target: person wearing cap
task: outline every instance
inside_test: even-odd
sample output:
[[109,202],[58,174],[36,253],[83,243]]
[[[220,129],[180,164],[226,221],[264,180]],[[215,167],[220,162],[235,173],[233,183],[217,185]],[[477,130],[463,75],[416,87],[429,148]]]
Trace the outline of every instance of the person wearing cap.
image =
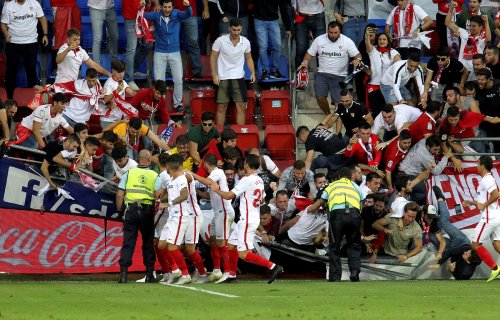
[[436,207],[432,205],[428,205],[427,207],[424,206],[419,212],[419,217],[417,217],[417,222],[422,229],[423,233],[423,240],[422,238],[423,245],[429,245],[430,242],[437,248],[437,252],[435,256],[438,261],[441,259],[446,246],[446,242],[445,239],[441,233],[441,230],[438,219],[437,211]]
[[468,237],[451,223],[450,218],[450,214],[445,199],[446,199],[441,189],[437,186],[433,186],[433,190],[438,202],[439,215],[437,220],[438,224],[442,231],[446,232],[449,238],[444,238],[446,242],[444,249],[441,253],[436,255],[436,262],[427,266],[428,269],[437,269],[448,260],[451,260],[448,264],[447,268],[456,280],[469,280],[473,275],[477,266],[481,264],[482,260],[481,259],[474,250],[471,250],[471,243]]

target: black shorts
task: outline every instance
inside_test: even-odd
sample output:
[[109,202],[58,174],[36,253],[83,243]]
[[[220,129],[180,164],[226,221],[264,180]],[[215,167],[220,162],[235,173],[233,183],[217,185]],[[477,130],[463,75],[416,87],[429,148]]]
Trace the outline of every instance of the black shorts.
[[247,103],[247,88],[246,83],[244,78],[239,79],[234,79],[220,80],[219,86],[216,87],[216,103],[221,104],[229,103],[231,100],[235,102],[242,102]]

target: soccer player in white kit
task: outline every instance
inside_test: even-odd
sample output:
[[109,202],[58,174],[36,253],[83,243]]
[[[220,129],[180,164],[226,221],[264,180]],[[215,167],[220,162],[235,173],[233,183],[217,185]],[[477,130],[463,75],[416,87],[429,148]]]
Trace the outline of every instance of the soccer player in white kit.
[[[230,200],[225,200],[211,189],[209,190],[211,205],[214,213],[214,217],[210,225],[211,229],[210,240],[211,254],[214,265],[214,269],[209,277],[210,282],[218,281],[223,275],[220,269],[220,260],[222,257],[222,266],[227,277],[230,269],[227,243],[230,227],[234,219],[235,213]],[[198,175],[194,174],[195,178],[203,184],[210,188],[213,184],[218,184],[220,190],[225,192],[229,191],[226,175],[223,170],[217,167],[217,157],[213,154],[207,154],[204,159],[205,169],[209,175],[206,179]]]
[[[475,206],[481,211],[481,217],[479,222],[476,226],[472,240],[471,247],[492,270],[491,274],[487,282],[493,281],[500,273],[500,269],[489,252],[482,244],[485,241],[490,240],[492,234],[500,233],[500,208],[498,203],[499,195],[498,187],[491,171],[493,167],[493,159],[489,156],[481,155],[478,161],[477,169],[482,178],[479,184],[477,191],[478,196],[476,201],[465,201],[462,203],[464,207]],[[495,249],[498,250],[495,245]]]
[[191,280],[183,255],[178,248],[183,242],[185,234],[187,230],[189,217],[188,205],[187,200],[189,196],[188,183],[182,167],[183,158],[179,155],[175,153],[164,160],[169,174],[171,178],[166,187],[168,203],[160,203],[159,209],[168,208],[169,213],[169,217],[166,224],[161,233],[158,245],[159,249],[168,248],[169,252],[173,257],[182,274],[179,278],[178,273],[173,271],[167,283],[172,283],[178,278],[176,284],[188,284]]
[[228,241],[230,273],[229,275],[224,274],[216,283],[231,283],[236,281],[236,274],[238,259],[239,258],[251,263],[268,268],[273,272],[267,284],[271,284],[283,270],[281,266],[273,263],[259,255],[251,251],[254,247],[253,242],[255,236],[255,232],[260,223],[260,208],[264,195],[264,184],[262,180],[256,173],[260,165],[259,156],[248,154],[244,163],[245,175],[231,191],[222,191],[217,183],[211,185],[212,190],[222,197],[223,199],[230,200],[240,195],[240,219],[231,234]]
[[196,193],[196,181],[192,174],[188,172],[183,172],[188,182],[188,188],[189,194],[187,202],[189,215],[188,222],[188,226],[185,235],[184,241],[187,258],[192,261],[197,270],[198,274],[197,279],[192,278],[194,283],[206,283],[208,280],[206,270],[204,266],[202,257],[196,249],[196,244],[198,243],[200,232],[200,228],[202,224],[202,212],[198,204],[198,201]]

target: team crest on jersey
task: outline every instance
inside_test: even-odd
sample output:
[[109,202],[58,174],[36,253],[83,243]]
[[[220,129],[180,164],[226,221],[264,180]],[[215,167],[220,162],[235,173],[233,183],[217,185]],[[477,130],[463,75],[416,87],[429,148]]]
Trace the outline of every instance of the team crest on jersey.
[[432,130],[432,123],[429,122],[427,128],[428,130]]
[[387,165],[387,167],[392,167],[393,163],[393,162],[394,161],[390,160]]
[[355,113],[350,113],[351,117],[354,118],[355,117]]

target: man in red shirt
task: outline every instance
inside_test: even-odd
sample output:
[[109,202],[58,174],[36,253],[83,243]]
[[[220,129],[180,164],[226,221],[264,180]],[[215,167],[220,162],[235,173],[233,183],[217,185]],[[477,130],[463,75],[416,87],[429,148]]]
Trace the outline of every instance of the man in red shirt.
[[400,161],[402,161],[408,153],[412,143],[412,137],[408,129],[403,129],[400,133],[398,138],[392,141],[384,151],[384,159],[383,163],[385,166],[385,178],[387,183],[387,187],[389,190],[393,189],[392,178],[392,173],[397,167]]
[[[500,123],[500,117],[494,117],[486,116],[482,114],[469,111],[461,111],[456,107],[453,106],[448,109],[448,113],[447,118],[443,119],[439,127],[439,134],[442,140],[447,140],[450,138],[454,138],[459,139],[476,137],[479,125],[484,121],[494,124]],[[468,141],[464,141],[461,143],[451,143],[451,146],[455,152],[462,153],[465,151],[464,146],[468,145]],[[477,143],[469,146],[476,152],[485,152],[484,144],[478,145]]]
[[417,120],[410,125],[409,130],[411,135],[411,139],[412,145],[423,139],[435,133],[436,129],[436,119],[439,117],[441,109],[441,104],[436,101],[428,103],[426,108],[422,114],[417,118]]
[[354,135],[350,140],[350,144],[345,148],[344,155],[349,158],[353,157],[356,164],[364,164],[370,166],[372,171],[377,171],[382,155],[381,151],[376,149],[378,143],[378,139],[376,135],[371,133],[371,127],[367,122],[360,124],[359,128],[358,133]]
[[171,118],[167,108],[165,97],[166,89],[166,82],[162,80],[158,80],[154,83],[153,87],[140,89],[132,99],[130,104],[137,109],[139,113],[139,117],[143,120],[144,124],[151,127],[150,119],[154,116],[155,112],[159,112],[159,115],[162,123],[168,124]]

